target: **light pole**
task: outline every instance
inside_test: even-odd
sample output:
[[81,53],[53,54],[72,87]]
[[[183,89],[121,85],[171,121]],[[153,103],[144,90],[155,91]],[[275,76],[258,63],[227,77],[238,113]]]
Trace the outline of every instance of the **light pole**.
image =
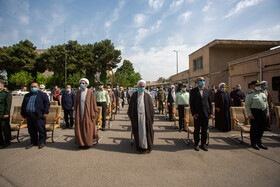
[[176,52],[176,72],[178,75],[178,51],[174,50],[172,51]]

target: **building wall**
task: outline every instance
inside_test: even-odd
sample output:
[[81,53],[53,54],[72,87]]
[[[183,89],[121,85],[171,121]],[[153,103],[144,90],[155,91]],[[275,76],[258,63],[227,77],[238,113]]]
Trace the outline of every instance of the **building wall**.
[[230,83],[231,87],[235,86],[236,84],[240,84],[242,88],[242,89],[245,93],[246,94],[250,92],[249,83],[254,80],[260,80],[260,76],[259,59],[261,59],[263,68],[263,80],[269,81],[268,82],[268,89],[270,92],[272,96],[272,98],[274,102],[278,102],[278,91],[273,91],[272,88],[272,77],[276,76],[280,76],[280,49],[274,49],[276,50],[271,50],[253,55],[240,59],[233,61],[229,63],[231,66],[229,71],[230,79]]
[[171,80],[170,82],[171,84],[180,83],[186,83],[188,82],[189,74],[188,76],[189,72],[190,71],[186,70],[184,71],[179,73],[171,76]]

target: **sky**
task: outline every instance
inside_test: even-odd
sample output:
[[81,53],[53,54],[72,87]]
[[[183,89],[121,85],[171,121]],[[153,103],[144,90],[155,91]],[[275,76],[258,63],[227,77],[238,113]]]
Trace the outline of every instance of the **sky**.
[[29,39],[39,49],[46,49],[53,45],[63,44],[64,40],[76,40],[81,44],[95,43],[107,39],[111,40],[117,50],[121,50],[121,57],[132,62],[136,72],[140,72],[142,78],[148,81],[155,81],[160,77],[168,78],[176,73],[176,54],[174,50],[178,51],[178,72],[188,70],[188,55],[216,39],[253,40],[280,40],[280,0],[0,0],[0,47],[13,45],[21,40]]

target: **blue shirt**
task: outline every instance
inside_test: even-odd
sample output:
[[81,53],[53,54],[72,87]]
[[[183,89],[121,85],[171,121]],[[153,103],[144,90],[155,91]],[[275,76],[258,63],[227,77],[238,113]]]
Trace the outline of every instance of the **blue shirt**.
[[37,94],[33,94],[30,98],[26,108],[27,113],[28,112],[36,112],[35,106],[35,102],[36,100]]

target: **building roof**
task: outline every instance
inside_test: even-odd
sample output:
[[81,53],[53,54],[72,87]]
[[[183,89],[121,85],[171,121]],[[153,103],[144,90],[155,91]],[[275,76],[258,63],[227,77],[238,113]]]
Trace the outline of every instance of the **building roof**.
[[195,51],[189,55],[189,56],[200,50],[204,48],[220,48],[220,47],[224,48],[228,47],[229,48],[269,48],[269,49],[280,45],[280,41],[259,40],[228,40],[216,39],[211,42]]

